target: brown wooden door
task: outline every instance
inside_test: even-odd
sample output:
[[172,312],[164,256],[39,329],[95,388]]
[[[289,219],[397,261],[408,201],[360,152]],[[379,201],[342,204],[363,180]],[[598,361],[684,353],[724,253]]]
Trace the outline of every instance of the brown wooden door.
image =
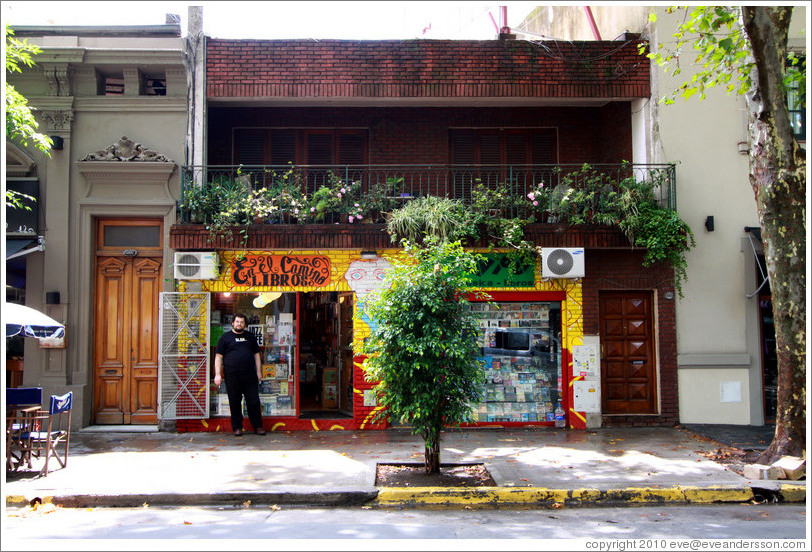
[[162,279],[162,261],[156,258],[122,257],[98,257],[96,276],[96,302],[94,363],[95,383],[95,424],[157,424],[158,332],[158,300]]
[[600,297],[600,335],[602,352],[601,356],[602,408],[604,414],[657,414],[656,371],[654,355],[654,340],[651,293],[645,292],[601,292]]

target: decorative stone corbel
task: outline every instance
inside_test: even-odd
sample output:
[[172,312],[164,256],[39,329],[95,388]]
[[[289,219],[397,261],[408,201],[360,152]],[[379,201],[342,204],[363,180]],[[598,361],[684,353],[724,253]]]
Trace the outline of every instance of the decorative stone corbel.
[[47,63],[43,65],[43,74],[48,84],[48,96],[71,96],[71,85],[70,81],[72,74],[72,69],[70,65],[66,63]]

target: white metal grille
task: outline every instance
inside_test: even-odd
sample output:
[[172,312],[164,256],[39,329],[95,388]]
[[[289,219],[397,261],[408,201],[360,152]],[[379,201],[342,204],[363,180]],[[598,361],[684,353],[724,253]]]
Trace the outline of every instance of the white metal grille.
[[209,414],[209,346],[210,340],[209,321],[210,297],[208,293],[183,293],[165,292],[161,294],[160,323],[160,367],[158,375],[159,394],[158,417],[163,420],[208,418]]

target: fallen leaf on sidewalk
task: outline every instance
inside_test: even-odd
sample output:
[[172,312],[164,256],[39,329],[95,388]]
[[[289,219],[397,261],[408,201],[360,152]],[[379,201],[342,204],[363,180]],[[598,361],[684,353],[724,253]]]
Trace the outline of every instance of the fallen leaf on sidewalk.
[[186,521],[184,521],[183,524],[186,525],[192,525],[192,522]]

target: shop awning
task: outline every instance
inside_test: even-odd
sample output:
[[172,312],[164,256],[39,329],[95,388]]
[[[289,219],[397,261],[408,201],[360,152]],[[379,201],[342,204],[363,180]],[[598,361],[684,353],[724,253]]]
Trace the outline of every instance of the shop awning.
[[32,237],[26,237],[24,238],[6,238],[6,258],[7,260],[22,256],[37,251],[43,251],[44,247],[41,237],[34,238]]

